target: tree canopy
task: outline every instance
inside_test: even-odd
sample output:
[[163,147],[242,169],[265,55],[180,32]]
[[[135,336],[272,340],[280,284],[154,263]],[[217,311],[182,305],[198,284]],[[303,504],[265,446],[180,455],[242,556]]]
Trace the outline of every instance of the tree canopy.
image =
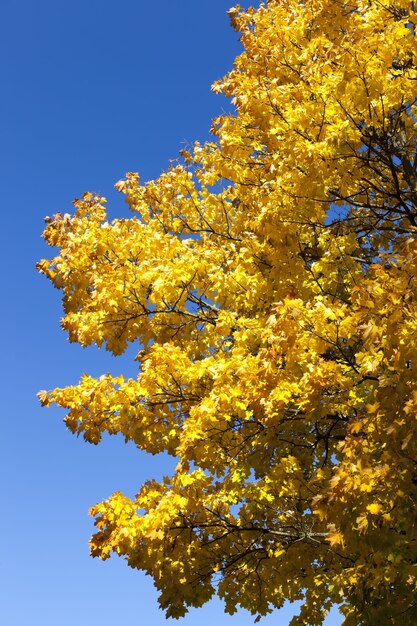
[[171,618],[182,616],[189,606],[200,606],[217,593],[231,614],[241,606],[259,617],[288,601],[302,600],[301,612],[290,624],[320,625],[331,604],[340,604],[346,625],[415,624],[417,573],[416,491],[417,487],[417,263],[416,6],[412,0],[272,0],[256,9],[231,8],[231,24],[240,32],[243,50],[229,73],[212,88],[231,98],[235,111],[212,120],[213,140],[182,151],[179,160],[155,180],[141,184],[138,175],[130,172],[116,186],[126,197],[133,217],[107,222],[104,197],[88,193],[74,203],[74,213],[46,218],[45,240],[59,252],[37,266],[63,293],[64,316],[61,324],[71,340],[85,346],[95,343],[120,356],[131,342],[138,344],[138,378],[83,375],[78,385],[39,393],[42,404],[54,403],[67,410],[66,425],[74,433],[97,445],[103,433],[119,434],[150,454],[165,452],[179,460],[173,476],[143,484],[134,500],[119,492],[91,508],[97,529],[91,540],[91,555],[107,559],[113,551],[152,576],[160,592],[159,604]]

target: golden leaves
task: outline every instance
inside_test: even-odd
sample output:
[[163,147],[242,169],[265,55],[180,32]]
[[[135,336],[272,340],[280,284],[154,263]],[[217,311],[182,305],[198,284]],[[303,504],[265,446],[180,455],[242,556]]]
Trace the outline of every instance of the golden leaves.
[[371,503],[366,507],[369,512],[374,515],[378,515],[382,510],[383,506],[379,503]]
[[42,390],[37,393],[37,396],[42,406],[49,406],[50,404],[50,397],[48,392],[44,390]]
[[64,316],[61,324],[71,341],[105,347],[117,356],[131,343],[140,343],[137,378],[82,376],[78,385],[37,394],[44,407],[53,402],[67,410],[66,424],[73,433],[97,444],[104,433],[118,434],[154,455],[163,451],[179,459],[173,477],[146,483],[133,501],[119,493],[92,508],[98,530],[91,542],[92,554],[106,559],[113,551],[153,576],[161,592],[160,603],[170,616],[182,616],[188,606],[200,606],[217,590],[230,613],[242,606],[258,616],[287,600],[304,600],[300,621],[320,625],[330,604],[342,601],[347,623],[381,623],[378,606],[384,605],[384,621],[401,615],[406,625],[415,590],[416,534],[415,522],[417,433],[417,387],[414,374],[417,361],[415,181],[415,40],[411,4],[406,0],[384,3],[358,1],[347,11],[345,3],[327,0],[271,2],[257,10],[234,8],[228,12],[245,48],[229,74],[212,88],[232,97],[237,112],[213,119],[214,141],[182,151],[182,163],[175,163],[157,179],[143,184],[134,172],[116,184],[134,213],[130,219],[107,221],[104,198],[88,193],[74,202],[74,216],[58,214],[46,219],[44,239],[59,250],[52,259],[39,261],[38,270],[63,292]]

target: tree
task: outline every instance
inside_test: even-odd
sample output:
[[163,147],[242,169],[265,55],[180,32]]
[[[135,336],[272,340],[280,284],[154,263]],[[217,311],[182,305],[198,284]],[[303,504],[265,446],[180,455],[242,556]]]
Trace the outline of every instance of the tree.
[[153,577],[168,617],[178,617],[218,593],[230,614],[240,606],[260,617],[288,600],[303,600],[301,612],[290,624],[320,625],[330,605],[340,602],[346,625],[415,624],[417,573],[417,379],[417,262],[416,7],[412,0],[273,0],[257,9],[229,11],[244,48],[229,74],[212,88],[231,97],[236,112],[213,120],[213,141],[182,152],[180,160],[157,179],[142,185],[132,172],[117,184],[133,212],[132,218],[106,222],[105,199],[88,193],[75,202],[74,216],[57,214],[47,220],[44,237],[59,253],[37,266],[62,291],[65,314],[61,323],[71,341],[102,346],[119,356],[130,342],[140,343],[138,379],[102,375],[98,380],[85,374],[78,385],[39,393],[42,404],[53,402],[68,410],[66,425],[74,433],[97,445],[103,433],[118,434],[152,454],[165,452],[179,459],[174,476],[144,484],[134,500],[117,493],[91,509],[98,530],[91,540],[91,554],[106,560],[113,551]]

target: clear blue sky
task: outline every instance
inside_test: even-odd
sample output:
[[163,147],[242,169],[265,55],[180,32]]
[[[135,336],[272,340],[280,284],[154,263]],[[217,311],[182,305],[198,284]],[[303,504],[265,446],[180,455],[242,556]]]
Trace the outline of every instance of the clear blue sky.
[[[70,212],[72,199],[88,189],[109,197],[112,217],[128,214],[113,185],[127,171],[139,171],[144,181],[156,177],[186,142],[207,138],[211,118],[229,106],[226,100],[209,92],[211,83],[227,71],[240,47],[226,15],[232,0],[117,0],[38,0],[2,0],[0,31],[2,95],[0,99],[1,149],[2,287],[1,291],[2,367],[1,508],[0,623],[6,626],[109,626],[118,623],[159,625],[166,623],[150,579],[130,569],[116,557],[104,563],[89,557],[87,543],[94,526],[87,514],[88,507],[119,489],[132,496],[144,480],[170,470],[166,461],[142,454],[114,437],[95,448],[67,433],[58,409],[40,409],[35,396],[37,390],[76,383],[83,371],[96,375],[110,370],[126,372],[131,365],[96,350],[70,345],[58,324],[61,313],[59,293],[35,271],[35,262],[50,253],[40,236],[45,215],[58,211]],[[203,626],[215,621],[217,626],[243,626],[254,623],[252,617],[242,612],[232,618],[224,614],[221,604],[216,601],[180,620],[181,626]],[[291,607],[264,619],[265,626],[288,623]],[[341,624],[335,613],[326,621],[328,626]]]

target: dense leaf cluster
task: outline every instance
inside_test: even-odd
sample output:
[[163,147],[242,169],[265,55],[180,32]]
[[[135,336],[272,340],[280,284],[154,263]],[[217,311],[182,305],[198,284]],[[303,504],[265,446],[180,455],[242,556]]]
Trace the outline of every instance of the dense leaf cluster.
[[39,268],[64,294],[63,326],[72,341],[103,346],[120,355],[131,341],[140,344],[138,378],[84,375],[78,385],[39,394],[44,405],[53,402],[68,410],[67,427],[96,444],[104,432],[119,434],[151,454],[165,451],[179,459],[174,476],[144,484],[134,500],[117,493],[91,509],[98,529],[91,541],[92,554],[105,559],[114,551],[153,576],[168,616],[178,617],[218,593],[231,613],[241,606],[260,616],[290,600],[302,600],[301,612],[290,624],[320,625],[331,604],[341,603],[346,625],[415,624],[417,573],[416,491],[417,487],[417,292],[417,181],[416,88],[417,74],[416,9],[412,0],[272,0],[256,10],[231,9],[230,15],[244,47],[231,72],[213,88],[232,98],[237,112],[213,120],[213,141],[182,152],[182,159],[156,180],[143,184],[131,173],[117,185],[134,213],[130,219],[107,222],[103,198],[87,194],[76,202],[73,216],[57,214],[46,221],[45,240],[60,250],[54,258],[39,262]]

